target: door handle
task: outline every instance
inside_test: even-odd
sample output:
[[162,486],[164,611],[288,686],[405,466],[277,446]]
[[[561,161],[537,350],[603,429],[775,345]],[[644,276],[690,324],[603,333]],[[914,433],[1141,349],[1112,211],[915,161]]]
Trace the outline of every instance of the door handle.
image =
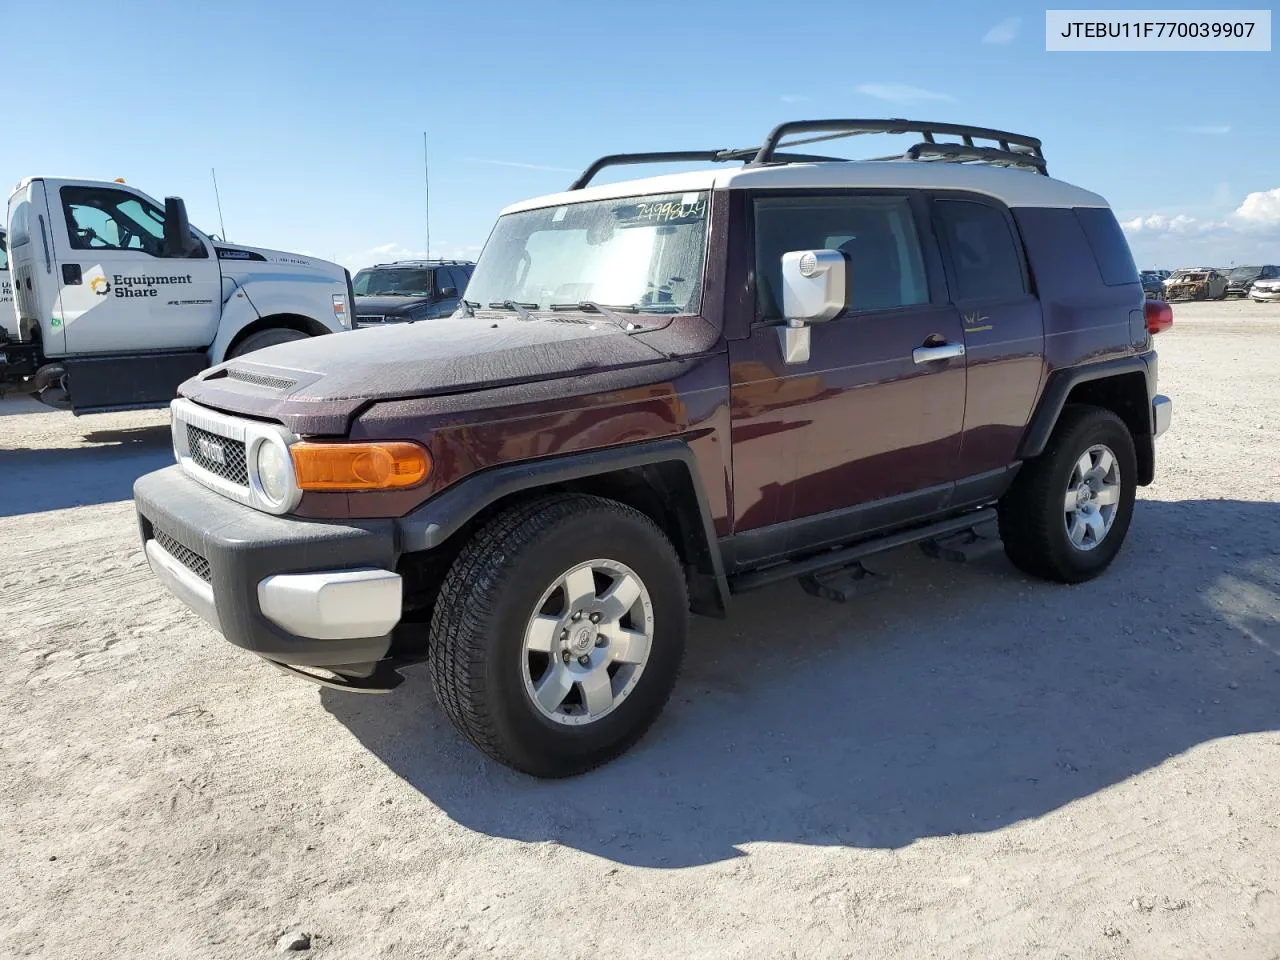
[[80,264],[69,263],[65,263],[60,266],[64,285],[78,285],[82,283],[82,272]]
[[938,345],[922,346],[915,348],[912,352],[912,358],[915,364],[927,363],[958,358],[965,356],[965,346],[961,343],[947,342]]

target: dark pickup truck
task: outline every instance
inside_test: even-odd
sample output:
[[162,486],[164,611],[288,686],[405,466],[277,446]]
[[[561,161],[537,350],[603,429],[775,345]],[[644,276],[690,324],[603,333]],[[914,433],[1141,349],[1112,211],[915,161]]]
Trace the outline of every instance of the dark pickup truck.
[[[185,383],[172,407],[176,465],[139,478],[134,493],[145,552],[157,577],[234,644],[316,682],[367,693],[395,688],[401,665],[425,659],[441,704],[458,729],[491,757],[539,777],[576,774],[620,754],[647,730],[673,690],[693,614],[727,616],[735,593],[796,576],[821,595],[876,552],[917,541],[937,555],[952,555],[993,527],[1015,566],[1047,581],[1082,582],[1100,574],[1117,555],[1132,519],[1136,488],[1154,480],[1156,439],[1170,424],[1171,402],[1158,394],[1153,335],[1173,322],[1168,304],[1147,299],[1120,228],[1103,198],[1049,177],[1038,139],[986,128],[895,120],[829,120],[783,123],[757,148],[605,156],[564,193],[516,204],[502,213],[454,315],[281,345],[216,366]],[[884,132],[917,134],[902,156],[855,162],[788,151],[786,140]],[[704,161],[738,166],[590,187],[604,166],[654,161]]]

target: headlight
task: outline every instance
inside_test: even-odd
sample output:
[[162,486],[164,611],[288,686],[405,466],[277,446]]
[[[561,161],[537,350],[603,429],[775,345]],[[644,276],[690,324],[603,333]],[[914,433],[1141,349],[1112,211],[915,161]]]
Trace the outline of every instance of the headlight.
[[292,479],[288,453],[277,443],[265,441],[258,445],[256,460],[257,475],[262,492],[275,506],[285,503],[291,491]]

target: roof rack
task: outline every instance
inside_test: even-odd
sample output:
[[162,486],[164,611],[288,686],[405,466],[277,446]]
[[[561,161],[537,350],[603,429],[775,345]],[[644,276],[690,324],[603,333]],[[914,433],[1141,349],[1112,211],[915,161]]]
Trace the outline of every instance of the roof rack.
[[[923,139],[900,154],[869,158],[875,161],[902,160],[933,162],[983,163],[1027,169],[1048,176],[1040,140],[1029,136],[988,128],[960,124],[938,123],[900,119],[828,119],[783,122],[773,129],[760,147],[688,151],[669,151],[608,155],[598,159],[569,187],[570,191],[585,188],[602,169],[629,164],[682,162],[686,161],[719,162],[742,161],[747,167],[784,163],[847,162],[847,158],[779,151],[780,146],[791,147],[867,134],[919,134]],[[782,145],[783,138],[805,133],[820,133]],[[937,142],[937,136],[961,137],[961,143]],[[989,141],[994,145],[977,144],[975,140]]]

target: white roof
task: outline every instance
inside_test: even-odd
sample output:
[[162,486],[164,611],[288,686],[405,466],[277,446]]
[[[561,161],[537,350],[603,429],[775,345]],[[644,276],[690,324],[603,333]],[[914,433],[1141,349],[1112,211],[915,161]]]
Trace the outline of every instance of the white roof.
[[522,201],[503,209],[502,214],[582,202],[652,194],[682,193],[715,189],[907,188],[920,189],[961,189],[989,195],[1012,207],[1108,207],[1107,201],[1098,195],[1059,180],[1026,170],[983,164],[904,160],[892,161],[791,163],[772,166],[724,168],[661,176],[601,185]]

